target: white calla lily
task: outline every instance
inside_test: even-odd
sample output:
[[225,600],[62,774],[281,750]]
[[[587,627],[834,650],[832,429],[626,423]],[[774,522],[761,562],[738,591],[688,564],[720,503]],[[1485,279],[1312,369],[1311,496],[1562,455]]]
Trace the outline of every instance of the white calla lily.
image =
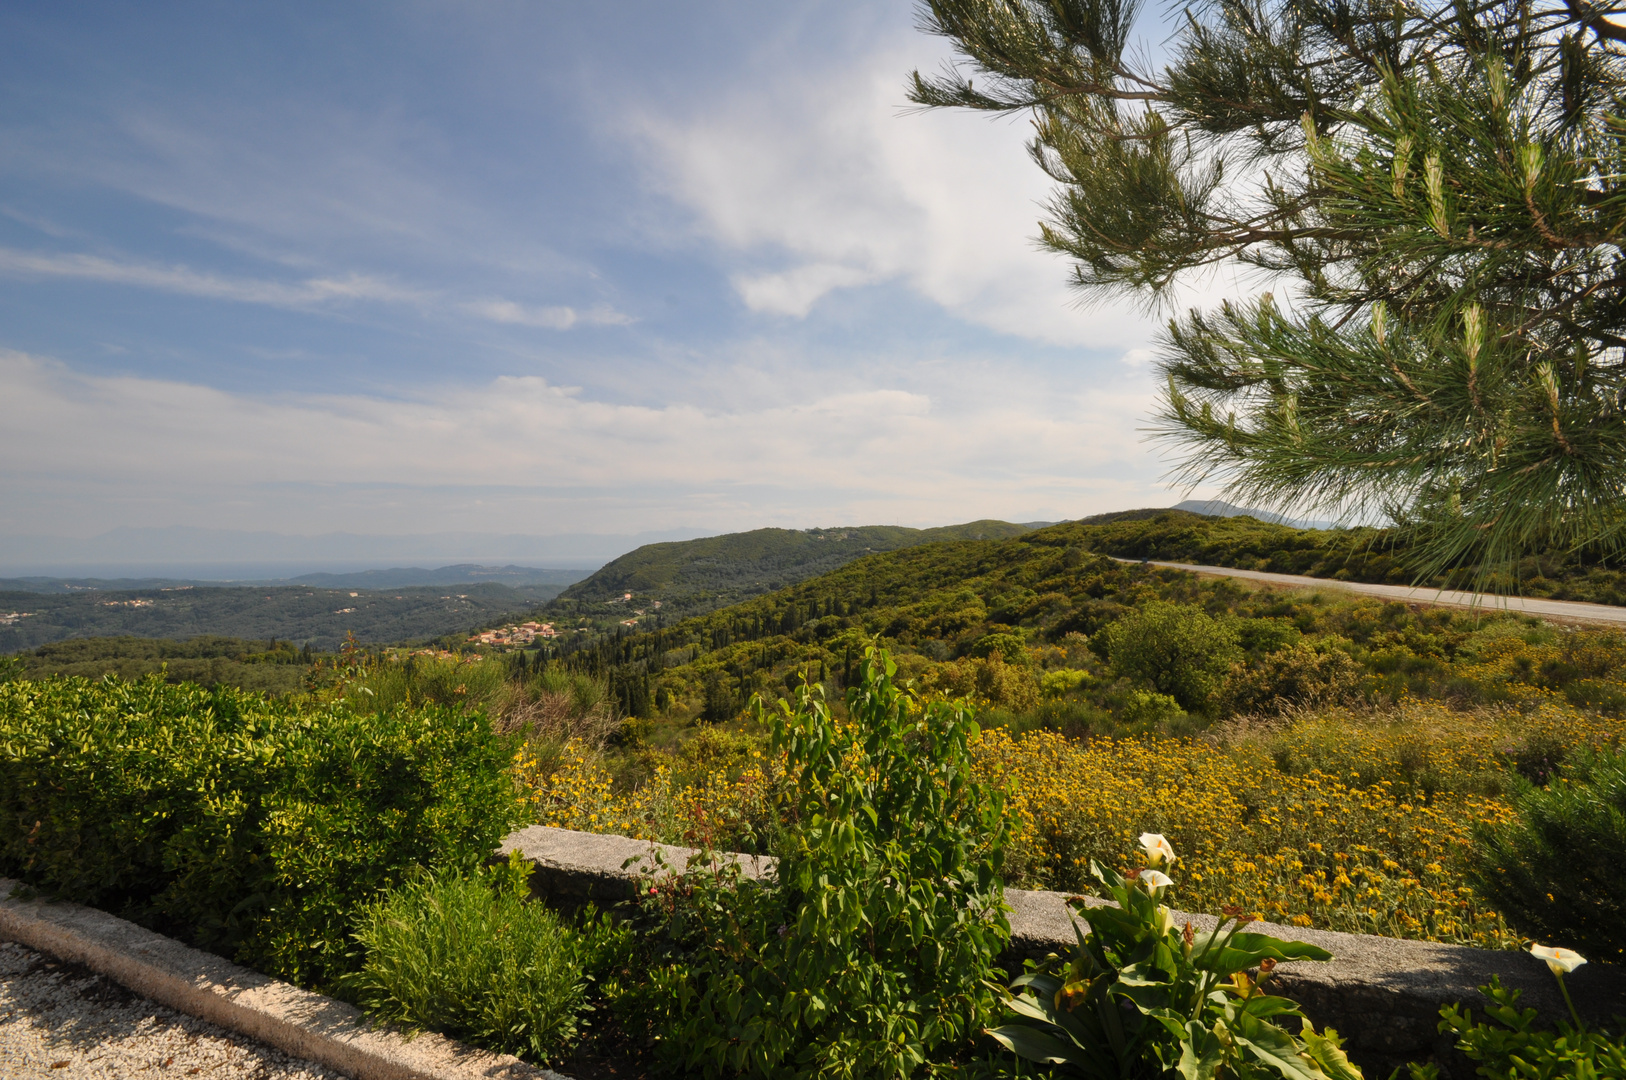
[[1156,870],[1148,869],[1141,872],[1138,879],[1150,890],[1169,886],[1174,883],[1168,875]]
[[1587,962],[1586,958],[1573,950],[1532,944],[1529,950],[1531,954],[1544,961],[1556,976],[1570,973]]
[[1174,864],[1177,857],[1169,841],[1161,834],[1144,833],[1139,836],[1139,841],[1144,851],[1149,865],[1155,867]]

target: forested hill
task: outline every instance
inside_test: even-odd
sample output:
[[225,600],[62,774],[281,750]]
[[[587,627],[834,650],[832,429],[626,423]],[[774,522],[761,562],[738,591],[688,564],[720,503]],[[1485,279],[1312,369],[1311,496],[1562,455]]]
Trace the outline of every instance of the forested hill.
[[[895,651],[909,677],[949,678],[954,660],[1000,654],[1023,666],[1029,646],[1077,651],[1069,634],[1091,635],[1150,599],[1197,601],[1256,617],[1254,591],[1222,579],[1204,582],[1189,574],[1114,561],[1098,549],[1103,537],[1121,538],[1119,531],[1127,523],[1066,523],[999,540],[951,542],[874,554],[783,589],[648,632],[638,629],[578,646],[563,657],[567,668],[606,677],[627,713],[722,720],[734,716],[753,692],[793,685],[805,670],[815,680],[845,685],[865,642],[880,634]],[[1365,639],[1378,628],[1339,625],[1338,632]],[[1207,519],[1182,513],[1162,523],[1198,526]],[[1276,647],[1300,631],[1272,625]],[[1069,668],[1085,663],[1083,656],[1068,656]],[[1257,603],[1281,606],[1262,592]],[[1373,601],[1367,614],[1387,610]]]
[[829,572],[863,556],[937,541],[1002,539],[1021,535],[1049,523],[1014,524],[995,520],[986,520],[923,530],[889,525],[800,530],[769,528],[686,541],[649,544],[615,560],[563,592],[546,609],[554,618],[605,618],[607,604],[617,602],[630,593],[635,604],[648,610],[659,600],[663,622],[716,609]]
[[[677,702],[682,714],[727,719],[756,690],[793,684],[803,669],[841,685],[866,639],[882,634],[907,660],[911,674],[924,674],[956,658],[981,656],[989,647],[1063,645],[1069,633],[1090,635],[1151,599],[1195,600],[1249,619],[1297,619],[1295,603],[1222,579],[1203,581],[1189,575],[1109,559],[1153,559],[1382,582],[1409,580],[1387,531],[1296,529],[1245,518],[1215,518],[1174,510],[1130,511],[1028,531],[1011,538],[946,543],[873,554],[774,592],[658,627],[638,626],[592,640],[570,639],[561,655],[569,668],[607,676],[624,709],[639,716]],[[1328,623],[1318,614],[1293,631],[1271,624],[1273,648],[1314,624],[1365,646],[1401,629],[1395,620],[1452,621],[1451,613],[1412,617],[1405,607],[1328,592],[1332,598],[1313,600],[1310,608],[1344,611]],[[1576,565],[1562,577],[1535,578],[1552,593],[1581,592],[1595,602],[1624,603],[1626,596],[1619,571]]]

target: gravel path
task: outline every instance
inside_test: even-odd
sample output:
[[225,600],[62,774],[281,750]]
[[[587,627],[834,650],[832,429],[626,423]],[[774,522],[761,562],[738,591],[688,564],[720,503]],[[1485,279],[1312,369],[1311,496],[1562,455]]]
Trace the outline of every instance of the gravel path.
[[273,1048],[137,996],[121,986],[78,965],[64,963],[12,942],[0,943],[0,1076],[8,1080],[67,1080],[71,1078],[184,1077],[213,1080],[342,1080],[341,1075],[310,1062],[294,1059]]

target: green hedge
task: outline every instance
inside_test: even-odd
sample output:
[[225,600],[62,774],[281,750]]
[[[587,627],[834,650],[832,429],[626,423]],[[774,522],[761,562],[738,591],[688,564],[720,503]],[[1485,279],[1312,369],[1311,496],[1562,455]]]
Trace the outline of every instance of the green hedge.
[[510,750],[482,715],[435,707],[363,713],[345,703],[289,705],[233,689],[166,685],[154,677],[137,682],[65,678],[0,683],[0,871],[66,899],[94,905],[190,940],[274,975],[323,989],[360,964],[350,935],[360,908],[422,867],[468,869],[484,860],[519,817],[511,783],[503,771]]

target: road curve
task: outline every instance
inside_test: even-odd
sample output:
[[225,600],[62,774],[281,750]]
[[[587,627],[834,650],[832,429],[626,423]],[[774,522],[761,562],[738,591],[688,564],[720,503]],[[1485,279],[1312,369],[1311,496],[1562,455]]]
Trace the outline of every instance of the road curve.
[[[1188,564],[1150,560],[1151,565],[1210,575],[1224,576],[1298,588],[1334,588],[1402,602],[1513,612],[1550,619],[1626,626],[1626,607],[1581,602],[1475,593],[1419,587],[1365,583],[1249,570],[1227,567]],[[1139,563],[1143,560],[1116,559],[1121,562]]]

